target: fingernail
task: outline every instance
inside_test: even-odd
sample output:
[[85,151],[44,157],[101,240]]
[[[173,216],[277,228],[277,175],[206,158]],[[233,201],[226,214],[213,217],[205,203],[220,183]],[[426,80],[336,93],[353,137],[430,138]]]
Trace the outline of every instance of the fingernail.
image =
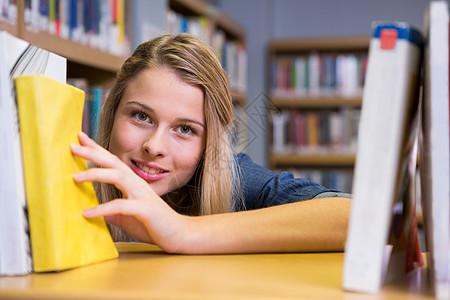
[[76,150],[82,149],[80,148],[82,147],[78,144],[72,143],[70,144],[71,148],[71,149]]
[[93,209],[91,208],[89,209],[87,209],[82,212],[83,216],[87,218],[91,217],[93,214]]
[[73,175],[72,173],[72,178],[76,181],[80,180],[79,179],[79,177],[78,173],[74,173]]
[[81,131],[79,131],[79,136],[85,137],[89,137],[85,132]]

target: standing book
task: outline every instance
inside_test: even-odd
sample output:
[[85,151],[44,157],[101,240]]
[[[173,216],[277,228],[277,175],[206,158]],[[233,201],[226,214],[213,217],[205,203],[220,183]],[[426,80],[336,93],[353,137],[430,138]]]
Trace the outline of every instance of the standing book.
[[0,275],[23,275],[32,272],[32,262],[28,229],[27,212],[23,174],[20,135],[13,78],[23,74],[44,74],[65,84],[66,76],[66,60],[62,57],[32,45],[7,33],[2,31],[0,37],[0,157]]
[[449,108],[449,10],[447,1],[431,1],[424,15],[424,29],[426,33],[425,55],[423,113],[420,163],[421,175],[422,203],[425,243],[431,272],[432,284],[435,296],[440,299],[450,299],[450,173]]
[[[370,43],[368,64],[359,131],[359,137],[352,192],[353,196],[345,254],[342,287],[347,290],[374,293],[378,291],[383,282],[389,264],[393,266],[394,262],[389,262],[390,255],[398,252],[387,244],[396,245],[390,239],[391,226],[397,225],[393,221],[399,191],[400,173],[410,124],[417,105],[422,43],[421,34],[406,23],[398,22],[376,22],[374,26],[373,36]],[[412,217],[410,226],[417,226]],[[412,247],[418,246],[413,242]],[[406,269],[400,270],[405,273]]]
[[63,270],[115,258],[119,255],[103,218],[85,219],[82,215],[82,211],[98,204],[92,183],[75,183],[72,177],[74,173],[88,169],[86,161],[71,154],[70,143],[78,143],[77,134],[81,129],[84,100],[84,93],[75,87],[57,82],[45,76],[24,76],[16,78],[16,85],[21,133],[23,159],[30,231],[34,271],[39,272]]

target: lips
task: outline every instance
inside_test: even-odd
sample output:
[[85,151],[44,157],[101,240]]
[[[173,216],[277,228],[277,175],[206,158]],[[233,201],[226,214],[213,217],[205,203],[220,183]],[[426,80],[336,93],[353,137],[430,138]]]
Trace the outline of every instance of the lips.
[[136,161],[132,161],[131,167],[136,174],[142,178],[147,181],[154,181],[159,180],[163,178],[169,174],[170,173],[166,170],[162,169],[155,166],[148,166]]

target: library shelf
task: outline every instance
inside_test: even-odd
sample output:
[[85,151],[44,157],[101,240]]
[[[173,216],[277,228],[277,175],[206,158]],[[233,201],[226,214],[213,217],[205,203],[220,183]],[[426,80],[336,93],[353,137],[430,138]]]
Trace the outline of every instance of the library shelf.
[[[269,97],[268,152],[269,168],[276,170],[291,169],[289,170],[313,169],[324,170],[324,174],[330,170],[343,169],[353,169],[356,159],[355,154],[326,154],[321,149],[336,142],[330,140],[330,136],[336,133],[333,128],[337,123],[342,130],[340,134],[343,148],[349,148],[353,151],[341,153],[354,153],[359,119],[359,113],[363,104],[362,95],[365,71],[370,40],[370,36],[334,36],[327,37],[276,39],[269,41],[267,48],[267,89]],[[296,151],[306,144],[308,146],[318,143],[317,151]],[[313,144],[308,144],[311,135],[316,135]],[[343,118],[336,123],[337,115]]]
[[67,58],[70,61],[100,69],[108,71],[115,72],[119,70],[126,57],[119,56],[80,44],[76,42],[62,38],[47,32],[33,32],[25,29],[21,38],[37,46]]
[[172,9],[181,13],[184,15],[199,15],[206,16],[212,20],[216,27],[220,28],[231,38],[235,40],[239,40],[245,42],[246,38],[246,32],[244,28],[233,20],[227,15],[220,11],[214,6],[200,0],[170,0],[169,4]]
[[272,154],[270,157],[270,165],[279,167],[283,166],[287,166],[295,168],[312,167],[353,167],[356,157],[352,154]]
[[15,36],[18,36],[18,32],[17,25],[8,23],[9,22],[1,21],[0,22],[0,30],[2,31],[6,31],[11,34]]
[[[4,21],[0,21],[0,30],[4,30],[19,38],[37,46],[67,58],[67,78],[74,77],[74,73],[81,77],[85,77],[95,84],[103,84],[110,87],[114,80],[117,72],[127,57],[118,56],[68,39],[66,39],[38,28],[29,28],[25,21],[25,0],[16,0],[16,19],[14,25]],[[126,5],[131,7],[131,1],[127,1]],[[131,35],[127,31],[126,35]]]
[[339,97],[297,97],[299,96],[285,97],[269,96],[271,100],[270,105],[274,108],[278,107],[282,108],[315,109],[349,107],[361,108],[362,104],[362,97],[345,97],[347,98]]
[[269,55],[275,55],[278,53],[295,53],[311,51],[355,51],[367,50],[370,42],[370,36],[361,35],[357,36],[337,36],[323,37],[301,38],[296,38],[274,39],[269,42],[269,48],[268,46]]

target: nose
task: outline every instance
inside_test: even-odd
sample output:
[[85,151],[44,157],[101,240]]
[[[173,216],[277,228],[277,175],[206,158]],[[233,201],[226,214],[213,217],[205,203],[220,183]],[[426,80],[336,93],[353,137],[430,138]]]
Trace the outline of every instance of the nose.
[[164,130],[161,128],[157,128],[157,129],[149,133],[149,134],[143,143],[142,148],[142,150],[146,152],[148,154],[153,157],[162,157],[166,155],[167,153],[167,142],[165,138]]

